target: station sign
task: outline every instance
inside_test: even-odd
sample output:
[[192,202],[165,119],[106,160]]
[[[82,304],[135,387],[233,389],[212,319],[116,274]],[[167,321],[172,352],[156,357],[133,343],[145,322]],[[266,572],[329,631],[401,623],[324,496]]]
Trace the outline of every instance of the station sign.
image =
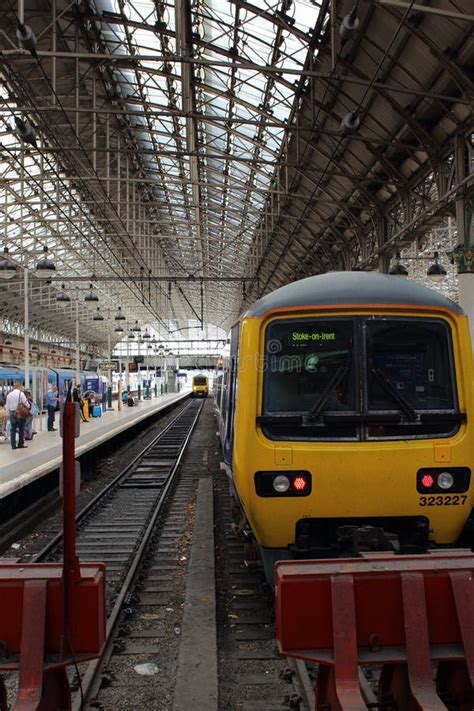
[[118,361],[112,360],[108,361],[101,361],[99,365],[100,369],[103,370],[107,370],[118,371],[119,367]]
[[133,360],[134,360],[135,363],[143,363],[144,361],[144,356],[142,355],[136,355]]

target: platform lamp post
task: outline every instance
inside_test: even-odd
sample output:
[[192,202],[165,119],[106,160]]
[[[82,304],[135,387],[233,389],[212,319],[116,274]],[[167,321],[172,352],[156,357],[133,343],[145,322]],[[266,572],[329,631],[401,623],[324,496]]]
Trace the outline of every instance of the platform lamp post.
[[150,346],[149,341],[151,337],[147,327],[146,326],[144,333],[142,334],[142,338],[144,342],[145,348],[146,370],[146,379],[147,385],[145,389],[145,393],[144,395],[145,399],[150,399],[149,376],[149,360],[148,351]]
[[154,396],[156,399],[157,395],[157,388],[156,367],[156,361],[157,341],[155,335],[152,340],[153,357],[152,358],[152,367],[154,375]]
[[127,337],[127,352],[126,375],[126,384],[127,392],[130,386],[130,373],[129,369],[130,353],[130,342],[134,340],[135,336],[132,330],[130,328],[130,330]]

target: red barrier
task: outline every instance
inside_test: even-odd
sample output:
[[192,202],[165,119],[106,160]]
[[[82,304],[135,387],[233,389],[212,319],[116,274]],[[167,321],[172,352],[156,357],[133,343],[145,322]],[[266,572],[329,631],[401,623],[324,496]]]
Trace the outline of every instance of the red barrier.
[[[63,409],[61,420],[61,434],[63,438],[63,526],[64,556],[63,565],[0,565],[0,608],[3,612],[0,618],[0,670],[19,670],[18,698],[11,711],[69,711],[71,707],[71,694],[66,667],[99,656],[105,639],[106,623],[105,600],[105,566],[100,563],[91,563],[80,566],[76,553],[75,535],[75,456],[76,416],[74,403],[67,401]],[[0,711],[8,711],[6,688],[0,677]]]
[[[282,654],[320,663],[316,695],[316,710],[361,711],[369,708],[359,682],[359,665],[382,665],[376,708],[404,711],[435,711],[448,708],[460,711],[472,711],[474,707],[474,556],[470,551],[456,550],[423,555],[399,556],[383,553],[348,559],[280,562],[276,566],[276,618],[278,644]],[[433,678],[433,665],[439,661],[436,683]]]

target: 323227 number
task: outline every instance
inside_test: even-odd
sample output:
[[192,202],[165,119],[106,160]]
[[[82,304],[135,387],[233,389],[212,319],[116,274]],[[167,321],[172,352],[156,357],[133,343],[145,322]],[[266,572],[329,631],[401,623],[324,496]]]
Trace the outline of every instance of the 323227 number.
[[424,496],[420,497],[419,504],[421,506],[453,506],[464,505],[467,500],[467,495],[432,495],[430,496]]

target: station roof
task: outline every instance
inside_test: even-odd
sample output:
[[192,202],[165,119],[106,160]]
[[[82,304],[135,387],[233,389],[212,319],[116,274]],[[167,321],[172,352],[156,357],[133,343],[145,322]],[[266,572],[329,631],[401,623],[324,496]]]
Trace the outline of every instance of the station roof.
[[[120,305],[130,324],[152,323],[161,334],[207,322],[226,330],[247,303],[290,281],[336,268],[376,265],[381,254],[404,246],[454,211],[454,201],[468,183],[453,184],[453,136],[469,141],[472,129],[473,66],[472,19],[469,0],[436,0],[429,4],[389,0],[339,1],[332,21],[330,0],[171,0],[165,3],[152,0],[25,0],[23,19],[14,0],[2,4],[0,71],[4,80],[0,113],[0,215],[10,260],[29,269],[30,323],[38,333],[55,333],[74,338],[76,312],[84,339],[104,343],[108,332],[115,342],[114,315]],[[0,300],[6,327],[23,321],[21,270],[13,281],[0,284]],[[46,245],[58,273],[49,284],[35,276],[35,265]],[[19,48],[16,32],[21,23],[31,27],[38,41],[34,54]],[[15,118],[32,123],[36,133],[36,146],[20,141],[14,129]],[[380,224],[389,223],[386,242],[379,244]],[[57,302],[62,283],[72,302]],[[83,301],[91,285],[100,302]],[[98,305],[104,321],[94,320]]]

